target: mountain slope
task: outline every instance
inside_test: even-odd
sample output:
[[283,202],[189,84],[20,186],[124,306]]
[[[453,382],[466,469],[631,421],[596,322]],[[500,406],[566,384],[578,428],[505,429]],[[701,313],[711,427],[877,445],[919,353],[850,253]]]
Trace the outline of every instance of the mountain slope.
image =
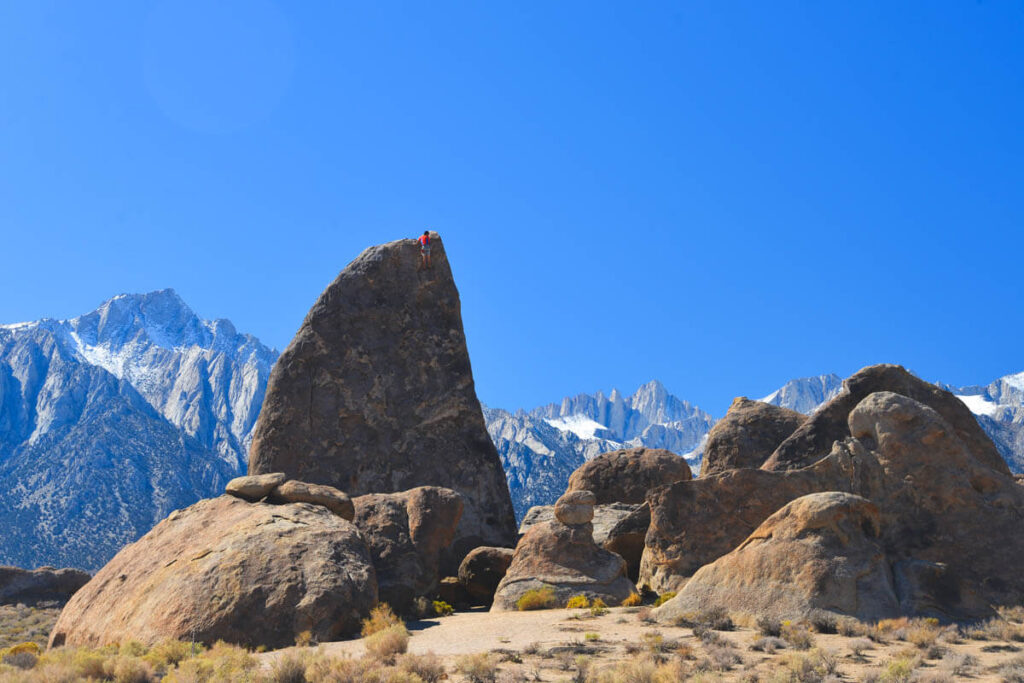
[[273,353],[250,336],[237,334],[227,321],[201,321],[171,290],[151,294],[115,297],[90,314],[66,321],[47,320],[0,327],[0,521],[22,533],[5,535],[0,542],[0,563],[34,566],[46,564],[94,569],[102,565],[123,545],[134,540],[171,511],[218,492],[227,480],[243,470],[247,444],[262,398]]

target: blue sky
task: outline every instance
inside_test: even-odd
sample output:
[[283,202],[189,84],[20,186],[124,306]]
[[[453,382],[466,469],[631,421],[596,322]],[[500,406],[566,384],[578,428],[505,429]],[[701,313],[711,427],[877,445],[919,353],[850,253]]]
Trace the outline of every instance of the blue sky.
[[227,318],[282,349],[323,287],[366,246],[436,228],[454,264],[480,399],[504,407],[532,406],[585,390],[632,389],[649,378],[720,416],[734,395],[763,396],[789,378],[833,371],[844,375],[873,362],[900,362],[928,379],[977,384],[1024,368],[1021,262],[1024,257],[1024,4],[1017,2],[776,2],[276,3],[260,0],[76,3],[35,0],[0,4],[0,321],[73,316],[118,293],[173,287],[203,316]]

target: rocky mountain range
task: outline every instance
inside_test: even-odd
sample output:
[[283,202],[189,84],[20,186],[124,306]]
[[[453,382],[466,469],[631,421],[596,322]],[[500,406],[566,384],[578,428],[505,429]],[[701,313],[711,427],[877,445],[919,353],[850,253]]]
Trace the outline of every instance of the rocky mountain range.
[[120,295],[81,317],[0,326],[0,519],[6,528],[19,530],[0,541],[0,563],[32,567],[45,564],[93,569],[102,565],[123,545],[136,539],[171,511],[209,495],[245,468],[247,449],[276,354],[252,336],[238,333],[228,320],[207,321],[198,317],[172,289],[140,295]]
[[[23,532],[0,541],[0,563],[25,566],[54,565],[95,569],[169,513],[220,491],[226,481],[246,470],[249,445],[277,352],[235,329],[228,320],[201,320],[172,289],[138,295],[119,295],[79,318],[0,325],[0,520]],[[625,447],[664,448],[681,455],[698,472],[706,436],[717,419],[707,412],[669,393],[659,381],[651,381],[627,396],[616,390],[579,395],[526,411],[484,407],[485,424],[502,460],[517,520],[533,505],[550,504],[565,490],[570,473],[599,454]],[[1024,472],[1024,373],[1005,376],[985,386],[952,387],[944,384],[968,406],[1014,472]],[[760,400],[808,414],[837,394],[842,380],[833,374],[792,380]]]

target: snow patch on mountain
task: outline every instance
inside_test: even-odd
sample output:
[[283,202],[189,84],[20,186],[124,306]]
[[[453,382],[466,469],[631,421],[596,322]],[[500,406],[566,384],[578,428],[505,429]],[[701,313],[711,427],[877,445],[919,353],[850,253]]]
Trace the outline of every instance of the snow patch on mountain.
[[957,395],[957,398],[961,400],[975,415],[982,415],[992,417],[996,414],[1000,406],[996,403],[987,399],[983,396],[979,395]]
[[581,414],[575,414],[552,419],[545,419],[544,421],[553,427],[562,431],[567,431],[571,432],[581,439],[591,439],[598,438],[598,433],[608,433],[607,427]]

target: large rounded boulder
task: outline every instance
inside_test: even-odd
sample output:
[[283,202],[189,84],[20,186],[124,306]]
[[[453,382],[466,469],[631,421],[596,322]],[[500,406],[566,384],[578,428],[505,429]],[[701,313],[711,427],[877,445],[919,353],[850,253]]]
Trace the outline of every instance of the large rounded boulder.
[[669,451],[661,449],[635,448],[614,451],[602,454],[582,465],[573,472],[569,479],[567,491],[590,491],[595,495],[597,504],[621,503],[641,504],[645,502],[647,491],[657,486],[692,479],[692,473],[685,459]]
[[873,503],[859,496],[837,492],[825,492],[799,497],[766,519],[738,548],[699,570],[675,597],[658,610],[658,620],[672,622],[687,614],[715,608],[751,615],[769,615],[781,619],[801,619],[827,612],[871,620],[897,616],[900,607],[881,540],[879,509]]
[[278,648],[293,645],[298,634],[309,631],[317,641],[335,640],[359,631],[361,620],[377,602],[376,577],[368,549],[355,525],[324,507],[305,503],[285,504],[251,503],[228,494],[174,512],[136,542],[124,548],[68,601],[51,633],[50,646],[98,646],[131,640],[153,643],[166,639],[194,640],[208,644],[220,640],[245,646]]
[[772,454],[778,446],[808,419],[805,415],[785,408],[740,397],[734,400],[727,413],[709,432],[700,475],[705,477],[731,469],[746,468],[759,468]]

